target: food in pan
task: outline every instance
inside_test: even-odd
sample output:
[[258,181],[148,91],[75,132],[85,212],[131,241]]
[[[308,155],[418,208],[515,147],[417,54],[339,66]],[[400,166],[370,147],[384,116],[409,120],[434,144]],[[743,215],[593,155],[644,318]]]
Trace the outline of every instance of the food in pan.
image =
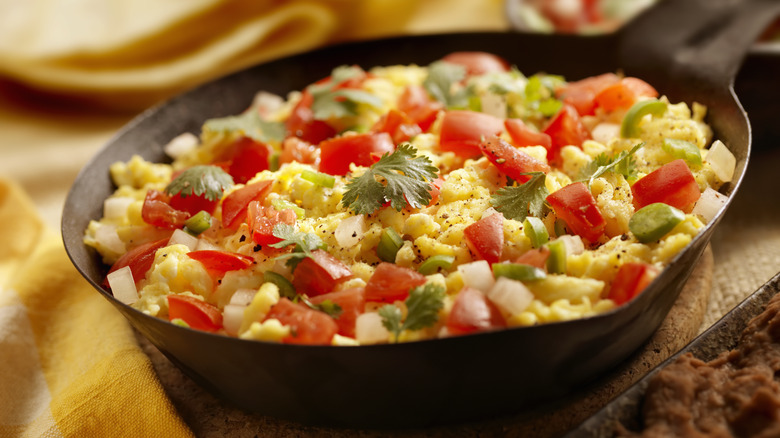
[[186,132],[166,145],[172,164],[147,162],[137,155],[110,168],[117,190],[105,201],[103,218],[90,222],[83,241],[96,249],[110,269],[105,284],[118,299],[146,313],[195,329],[264,341],[312,344],[357,345],[420,340],[581,318],[612,310],[638,295],[717,213],[726,199],[716,190],[734,176],[735,158],[704,122],[706,109],[699,104],[671,103],[643,80],[610,73],[570,82],[559,76],[539,73],[528,77],[493,54],[459,51],[427,66],[337,67],[330,76],[281,98],[261,91],[243,114],[204,121],[199,138]]

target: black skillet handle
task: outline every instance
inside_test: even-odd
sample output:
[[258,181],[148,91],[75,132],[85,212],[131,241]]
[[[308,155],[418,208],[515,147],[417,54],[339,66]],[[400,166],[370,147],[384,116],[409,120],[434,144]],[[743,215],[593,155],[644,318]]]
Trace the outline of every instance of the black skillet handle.
[[713,91],[730,89],[737,73],[749,49],[761,34],[780,13],[780,0],[664,0],[623,27],[621,32],[619,56],[623,65],[631,66],[635,75],[652,77],[654,85],[660,80],[671,86],[675,82],[692,81],[701,82],[711,87]]

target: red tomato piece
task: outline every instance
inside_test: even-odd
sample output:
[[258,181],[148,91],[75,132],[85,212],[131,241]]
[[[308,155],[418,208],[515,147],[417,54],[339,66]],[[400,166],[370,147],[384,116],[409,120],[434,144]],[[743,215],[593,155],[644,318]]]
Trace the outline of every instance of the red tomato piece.
[[366,286],[366,301],[378,301],[393,302],[397,300],[402,301],[408,297],[410,290],[421,285],[425,284],[426,280],[425,276],[411,269],[399,266],[392,263],[383,262],[378,265],[369,280]]
[[255,201],[262,201],[271,189],[272,181],[268,180],[262,181],[247,185],[228,194],[222,202],[222,222],[224,227],[232,229],[236,229],[247,216],[247,209],[250,202]]
[[535,146],[539,145],[544,147],[549,150],[551,148],[552,142],[551,137],[547,134],[543,132],[537,132],[531,129],[520,119],[507,119],[505,122],[505,127],[511,138],[514,146],[519,147]]
[[380,118],[371,129],[372,132],[384,132],[390,135],[396,144],[404,142],[421,133],[422,129],[405,114],[397,109],[392,109]]
[[427,132],[430,127],[437,118],[439,111],[444,109],[443,104],[432,99],[422,85],[410,85],[405,88],[398,101],[398,109],[407,115],[412,121],[418,125],[423,132]]
[[480,144],[482,152],[498,169],[503,174],[523,184],[532,177],[523,173],[531,172],[541,172],[548,173],[550,169],[549,165],[532,157],[526,153],[516,148],[497,136],[493,136],[488,138]]
[[149,190],[146,195],[142,208],[142,219],[148,224],[162,228],[179,228],[183,226],[185,221],[191,216],[188,212],[178,210],[170,205],[170,197],[165,193],[154,190]]
[[575,108],[579,115],[593,115],[596,107],[595,100],[596,95],[605,88],[616,83],[620,80],[618,76],[613,73],[606,73],[601,75],[586,78],[578,81],[570,82],[556,91],[556,96],[566,104],[570,105]]
[[517,258],[513,263],[523,264],[533,266],[542,269],[546,269],[546,264],[550,254],[549,248],[545,246],[537,248],[528,250]]
[[[170,238],[170,236],[163,239],[139,245],[129,250],[124,254],[113,264],[108,273],[110,273],[129,265],[135,283],[143,279],[153,264],[155,256],[157,250],[166,246]],[[105,279],[102,285],[107,289],[111,287]]]
[[576,234],[592,242],[596,241],[604,232],[606,223],[597,206],[594,198],[590,191],[584,183],[578,182],[566,186],[549,195],[546,199],[560,219],[564,220],[569,228]]
[[233,145],[229,148],[229,157],[224,161],[228,161],[227,167],[227,171],[233,178],[235,183],[240,184],[244,184],[254,177],[259,172],[269,169],[269,157],[272,152],[271,148],[265,144],[248,137],[241,137],[235,141]]
[[475,51],[465,51],[461,52],[453,52],[443,57],[442,61],[463,66],[466,70],[467,75],[480,75],[492,72],[504,72],[509,71],[510,66],[508,62],[499,56],[490,53]]
[[557,115],[553,118],[543,132],[551,137],[551,146],[548,150],[547,156],[548,162],[555,163],[559,161],[560,157],[560,149],[568,145],[573,145],[581,148],[583,142],[590,138],[590,133],[582,122],[578,113],[571,105],[564,104],[562,108]]
[[639,209],[647,205],[658,202],[665,203],[688,213],[692,210],[694,205],[701,195],[698,185],[691,171],[683,159],[678,159],[662,166],[635,182],[631,188],[635,208]]
[[216,250],[200,250],[187,253],[189,257],[202,263],[212,276],[218,278],[222,277],[226,272],[230,271],[246,269],[253,265],[255,261],[253,258],[239,253]]
[[370,133],[344,136],[327,140],[320,143],[320,171],[333,175],[346,175],[349,171],[349,166],[352,162],[357,165],[367,167],[374,163],[372,153],[381,155],[392,152],[396,149],[390,134],[383,133]]
[[295,268],[293,278],[293,285],[299,293],[304,293],[311,297],[328,293],[333,291],[337,285],[353,277],[351,270],[343,263],[325,251],[317,249],[311,252],[310,256],[303,259]]
[[640,79],[632,77],[625,77],[618,82],[608,86],[600,91],[594,98],[595,105],[609,112],[615,111],[621,109],[628,109],[641,97],[657,97],[659,93],[650,85],[646,82]]
[[336,130],[324,121],[314,119],[314,115],[311,106],[313,102],[313,96],[308,91],[304,91],[300,100],[294,108],[291,114],[285,122],[286,129],[291,135],[313,144],[317,144],[326,139],[336,135]]
[[440,136],[440,149],[444,151],[451,151],[462,157],[470,158],[481,155],[480,143],[486,137],[498,135],[504,130],[504,120],[488,114],[465,110],[453,110],[446,112],[442,120]]
[[194,297],[181,295],[167,295],[169,320],[180,319],[189,325],[190,328],[209,332],[217,332],[222,326],[222,315],[218,308],[201,300]]
[[455,335],[460,335],[505,327],[506,323],[502,315],[495,305],[479,290],[467,287],[464,287],[458,294],[454,302],[446,321],[446,326],[449,333]]
[[297,217],[294,211],[290,209],[278,211],[271,207],[262,206],[259,201],[251,201],[247,208],[247,220],[253,240],[256,244],[264,246],[277,243],[283,240],[273,235],[274,226],[280,223],[291,225],[295,224]]
[[431,189],[428,191],[431,195],[431,199],[428,205],[429,207],[436,204],[439,199],[444,181],[442,178],[438,177],[431,182]]
[[317,146],[296,137],[289,137],[283,141],[282,151],[279,157],[279,164],[289,163],[296,161],[300,163],[318,165],[319,161],[319,158],[317,154]]
[[351,288],[340,291],[328,293],[310,298],[311,303],[319,305],[328,300],[336,304],[341,308],[341,312],[335,319],[338,329],[338,333],[344,336],[355,337],[355,325],[357,317],[364,312],[366,299],[365,298],[365,288]]
[[608,298],[613,300],[617,305],[621,305],[629,301],[639,294],[658,274],[658,269],[651,265],[643,263],[632,263],[634,262],[621,265],[610,287]]
[[498,213],[494,213],[471,224],[464,229],[464,236],[467,246],[477,259],[485,260],[489,263],[497,263],[501,256],[503,250],[504,242],[503,222],[504,218],[502,214]]
[[182,196],[180,193],[170,197],[170,205],[176,210],[187,212],[191,215],[194,215],[201,211],[205,211],[211,214],[214,210],[220,199],[209,200],[203,195],[198,196],[194,195]]
[[313,345],[328,345],[338,330],[337,322],[331,317],[323,312],[312,309],[304,305],[294,303],[287,298],[281,298],[278,303],[271,307],[264,320],[273,319],[277,319],[284,325],[289,326],[291,330],[291,334],[283,339],[283,343]]

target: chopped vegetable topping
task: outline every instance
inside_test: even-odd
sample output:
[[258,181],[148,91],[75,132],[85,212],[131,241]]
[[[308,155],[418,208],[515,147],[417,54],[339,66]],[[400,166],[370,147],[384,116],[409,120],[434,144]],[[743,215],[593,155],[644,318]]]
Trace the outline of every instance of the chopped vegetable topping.
[[280,141],[284,139],[286,135],[286,129],[283,123],[266,121],[262,119],[257,111],[251,109],[240,115],[221,118],[210,119],[206,121],[203,127],[204,132],[235,133],[239,133],[261,142]]
[[403,330],[420,330],[424,328],[433,326],[438,321],[438,314],[444,305],[445,290],[442,286],[430,283],[410,290],[408,298],[405,301],[407,312],[406,318],[403,318],[403,314],[401,310],[398,306],[391,304],[386,305],[379,309],[379,314],[382,318],[382,323],[385,328],[395,335],[396,342]]
[[221,199],[222,195],[226,189],[230,188],[233,184],[233,178],[219,167],[211,165],[200,165],[189,168],[183,172],[177,177],[165,188],[165,192],[171,196],[178,194],[182,197],[186,197],[192,195],[198,196],[205,195],[205,198],[212,201]]
[[545,185],[545,174],[541,172],[524,173],[532,177],[526,183],[514,186],[505,187],[498,190],[491,198],[491,205],[508,219],[523,220],[528,216],[543,217],[549,209],[544,199],[550,194]]
[[604,153],[598,155],[586,166],[581,170],[580,177],[580,181],[588,180],[588,187],[592,184],[593,180],[608,172],[613,172],[622,175],[628,180],[635,179],[637,175],[636,164],[633,155],[646,143],[639,143],[633,147],[630,151],[623,151],[616,155],[610,158]]

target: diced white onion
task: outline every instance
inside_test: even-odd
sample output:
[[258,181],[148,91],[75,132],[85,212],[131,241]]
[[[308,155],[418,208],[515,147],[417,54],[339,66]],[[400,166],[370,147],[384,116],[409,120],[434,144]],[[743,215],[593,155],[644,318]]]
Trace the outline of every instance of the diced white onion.
[[564,244],[566,251],[566,255],[578,255],[585,251],[585,247],[580,236],[576,235],[562,235],[557,238],[557,240],[561,240]]
[[480,96],[481,112],[491,115],[501,119],[507,119],[507,106],[504,97],[498,94],[489,91]]
[[265,118],[271,115],[281,108],[284,104],[284,99],[277,95],[264,91],[260,91],[254,96],[252,107],[256,109],[261,117]]
[[176,244],[181,244],[187,246],[193,252],[198,245],[199,241],[197,237],[191,235],[180,229],[176,229],[171,236],[168,243],[168,246]]
[[286,260],[281,259],[277,259],[274,264],[271,268],[271,272],[272,271],[281,275],[288,279],[292,278],[292,272],[291,267],[287,265]]
[[134,202],[134,199],[130,197],[109,197],[104,202],[103,215],[105,219],[117,219],[126,217],[128,207]]
[[231,297],[229,304],[243,306],[248,306],[251,302],[257,292],[256,289],[245,288],[237,289]]
[[484,260],[477,261],[465,264],[459,265],[457,269],[462,275],[464,286],[472,287],[486,293],[492,288],[495,283],[495,281],[490,264]]
[[169,143],[164,146],[164,150],[165,154],[174,159],[176,159],[193,150],[199,145],[199,138],[192,133],[186,132],[172,139]]
[[512,315],[517,315],[526,309],[530,304],[534,297],[527,287],[521,282],[504,277],[499,277],[495,284],[486,295],[490,301],[498,307],[502,311]]
[[235,336],[237,335],[243,321],[244,311],[247,307],[246,305],[229,304],[223,308],[223,327],[228,334]]
[[125,253],[126,249],[125,243],[118,236],[116,227],[112,225],[101,224],[97,229],[95,233],[95,241],[101,246],[115,253],[120,254]]
[[719,180],[723,182],[730,182],[733,178],[736,165],[736,158],[720,140],[716,140],[712,145],[707,153],[704,161],[710,164],[710,166]]
[[220,247],[209,242],[204,239],[198,239],[197,246],[196,244],[195,250],[199,251],[204,250],[221,250],[221,248]]
[[692,214],[697,215],[703,219],[705,223],[709,223],[724,206],[728,198],[724,195],[709,187],[701,194],[699,199],[696,203],[692,211]]
[[592,139],[604,145],[608,145],[611,140],[615,138],[619,138],[620,130],[620,125],[613,123],[604,122],[598,124],[592,129],[591,133]]
[[130,267],[126,266],[107,275],[107,280],[110,286],[113,296],[122,303],[130,305],[134,303],[138,300],[138,295],[137,291]]
[[485,209],[482,214],[481,219],[483,219],[490,216],[494,214],[500,214],[494,207],[490,207],[486,209]]
[[357,244],[363,237],[366,231],[365,217],[361,213],[361,215],[352,216],[342,220],[335,230],[335,239],[342,248],[349,248]]
[[377,312],[366,312],[358,316],[356,320],[355,331],[357,341],[362,345],[369,344],[383,343],[388,341],[389,336],[389,332],[382,324],[382,318]]

